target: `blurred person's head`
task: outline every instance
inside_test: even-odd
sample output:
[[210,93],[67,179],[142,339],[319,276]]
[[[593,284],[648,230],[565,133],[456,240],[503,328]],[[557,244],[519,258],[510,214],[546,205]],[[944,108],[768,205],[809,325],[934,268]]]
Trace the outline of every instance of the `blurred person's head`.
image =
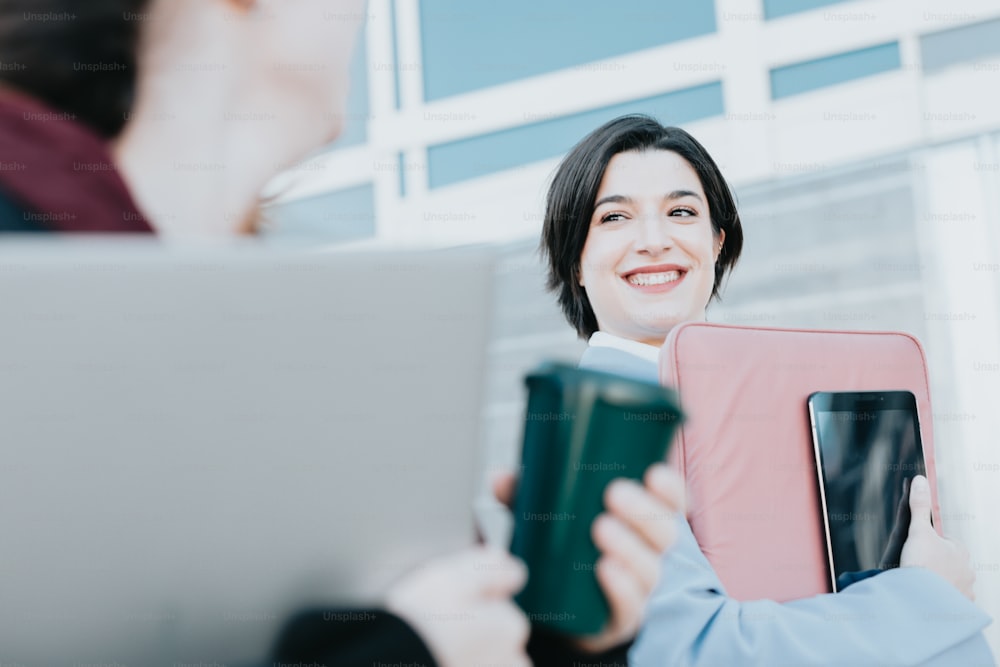
[[173,234],[226,234],[246,229],[254,214],[260,191],[273,175],[337,138],[344,124],[351,57],[365,11],[365,0],[150,0],[139,52],[140,76],[133,117],[116,147],[117,158],[138,201],[162,233]]
[[653,345],[660,345],[672,328],[681,322],[703,320],[710,300],[719,296],[724,275],[735,265],[742,247],[742,229],[733,196],[717,165],[701,144],[681,128],[665,127],[648,116],[624,116],[601,126],[577,144],[560,164],[548,193],[541,246],[548,262],[548,287],[556,293],[564,315],[582,338],[599,331]]
[[0,85],[25,93],[87,125],[104,137],[113,137],[124,125],[133,100],[136,77],[136,48],[142,24],[139,20],[150,0],[0,0],[0,61],[5,65],[0,70]]

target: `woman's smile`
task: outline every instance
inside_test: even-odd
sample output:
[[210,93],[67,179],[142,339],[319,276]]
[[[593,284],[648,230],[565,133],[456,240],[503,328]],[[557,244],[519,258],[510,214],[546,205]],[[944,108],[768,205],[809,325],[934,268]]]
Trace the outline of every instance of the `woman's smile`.
[[677,265],[670,264],[666,265],[655,265],[645,266],[630,270],[622,275],[623,280],[631,287],[643,293],[656,294],[669,292],[679,285],[687,273],[687,269]]

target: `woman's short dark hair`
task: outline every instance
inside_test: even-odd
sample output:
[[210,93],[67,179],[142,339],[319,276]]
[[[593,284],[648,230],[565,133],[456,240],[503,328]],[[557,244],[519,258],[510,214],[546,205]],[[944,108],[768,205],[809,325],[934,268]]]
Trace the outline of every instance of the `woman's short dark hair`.
[[558,301],[567,319],[581,337],[586,338],[598,330],[597,320],[585,291],[578,281],[582,254],[588,234],[598,191],[608,164],[615,155],[628,151],[663,150],[675,152],[686,160],[696,172],[707,198],[714,232],[725,231],[725,241],[716,265],[712,298],[718,298],[723,277],[735,264],[741,252],[743,240],[742,228],[732,193],[716,164],[703,146],[681,128],[664,126],[650,116],[630,115],[617,118],[596,129],[573,148],[559,166],[548,192],[542,235],[542,251],[548,263],[547,287],[558,294]]
[[122,128],[131,109],[136,81],[136,65],[140,31],[144,23],[143,11],[152,0],[0,0],[0,61],[5,65],[0,71],[0,83],[19,90],[40,100],[59,111],[70,114],[105,137],[115,136]]

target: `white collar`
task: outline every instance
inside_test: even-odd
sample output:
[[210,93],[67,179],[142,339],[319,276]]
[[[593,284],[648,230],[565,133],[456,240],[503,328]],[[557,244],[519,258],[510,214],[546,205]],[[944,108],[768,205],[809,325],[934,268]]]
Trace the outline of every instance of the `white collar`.
[[621,337],[604,332],[596,331],[589,339],[588,344],[593,347],[604,347],[617,349],[633,355],[656,364],[659,363],[660,348]]

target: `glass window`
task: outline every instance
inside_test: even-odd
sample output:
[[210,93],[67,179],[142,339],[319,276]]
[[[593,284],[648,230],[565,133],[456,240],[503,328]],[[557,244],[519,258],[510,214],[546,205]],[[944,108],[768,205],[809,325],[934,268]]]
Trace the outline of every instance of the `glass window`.
[[655,117],[663,123],[675,125],[722,114],[724,109],[721,83],[716,82],[700,86],[530,124],[488,134],[430,147],[428,151],[429,187],[434,188],[547,159],[563,154],[590,132],[616,116],[631,113],[644,113]]
[[470,2],[466,0],[420,0],[425,100],[431,101],[690,38],[716,31],[714,0],[632,0],[627,3],[611,3],[598,0],[508,0],[504,2]]
[[900,68],[901,64],[898,41],[867,48],[776,68],[770,71],[772,98],[777,100],[786,97]]
[[347,241],[373,237],[375,233],[374,189],[371,183],[359,186],[330,192],[315,196],[269,206],[264,210],[265,232],[268,237],[293,239],[303,237],[325,241]]
[[985,58],[1000,56],[1000,18],[995,20],[967,25],[921,36],[920,41],[922,65],[925,72],[932,72],[944,69],[956,63],[972,61]]
[[845,2],[847,0],[765,0],[763,1],[765,19],[769,20],[789,15],[811,10],[829,5]]

